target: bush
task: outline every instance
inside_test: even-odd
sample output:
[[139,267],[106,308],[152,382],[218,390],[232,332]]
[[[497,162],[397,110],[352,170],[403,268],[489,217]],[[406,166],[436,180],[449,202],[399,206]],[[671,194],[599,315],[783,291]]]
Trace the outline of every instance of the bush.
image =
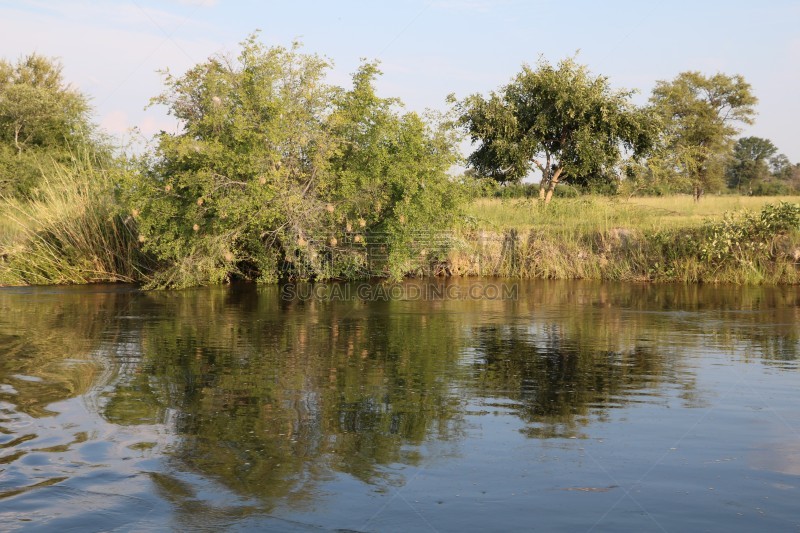
[[513,184],[498,185],[493,192],[493,196],[496,198],[510,199],[527,198],[537,198],[539,194],[539,184],[527,183],[511,183]]
[[244,42],[238,58],[216,57],[196,66],[179,78],[166,75],[166,91],[153,101],[164,105],[185,125],[182,134],[160,134],[155,152],[124,187],[125,202],[136,222],[144,249],[155,256],[161,265],[151,285],[175,287],[221,282],[239,278],[270,282],[284,276],[299,279],[351,278],[378,274],[398,277],[438,258],[447,243],[441,237],[450,224],[463,195],[462,186],[446,174],[456,159],[455,142],[448,130],[413,113],[400,113],[397,100],[377,97],[374,88],[377,66],[366,62],[354,75],[351,91],[328,85],[323,79],[330,64],[318,56],[302,54],[298,48],[264,48],[253,35]]
[[103,150],[102,142],[96,138],[95,126],[91,122],[91,111],[86,97],[65,82],[62,75],[62,66],[57,60],[44,57],[34,53],[23,58],[13,64],[0,58],[0,196],[24,198],[30,197],[41,183],[43,167],[49,175],[60,170],[50,168],[53,161],[69,166],[74,151],[83,146],[92,146],[98,152]]
[[788,184],[777,181],[761,181],[751,191],[752,196],[774,196],[789,195],[794,192]]
[[728,262],[740,262],[753,260],[767,251],[775,237],[800,228],[800,204],[780,202],[776,205],[772,204],[765,205],[760,213],[746,212],[739,214],[726,213],[722,221],[706,222],[701,230],[701,239],[697,246],[701,258],[708,262],[719,265]]

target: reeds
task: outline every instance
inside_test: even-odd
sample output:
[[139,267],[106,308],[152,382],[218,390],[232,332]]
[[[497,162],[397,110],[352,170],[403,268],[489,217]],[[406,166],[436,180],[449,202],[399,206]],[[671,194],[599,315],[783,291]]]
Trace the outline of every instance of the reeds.
[[134,282],[141,278],[143,261],[133,235],[116,206],[113,173],[118,170],[102,168],[88,153],[78,155],[69,165],[54,163],[43,177],[42,182],[32,199],[0,198],[0,284],[13,285],[67,284],[101,282]]

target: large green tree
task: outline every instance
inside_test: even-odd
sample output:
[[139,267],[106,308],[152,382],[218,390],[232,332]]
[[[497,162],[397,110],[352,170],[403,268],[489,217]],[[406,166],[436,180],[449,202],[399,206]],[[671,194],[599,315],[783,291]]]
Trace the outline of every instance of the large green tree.
[[13,63],[0,59],[0,195],[25,196],[39,183],[42,167],[55,160],[62,161],[69,158],[69,153],[90,139],[94,131],[90,118],[90,110],[86,97],[65,82],[62,73],[62,66],[58,61],[33,53]]
[[238,57],[218,56],[195,66],[179,78],[166,73],[166,91],[153,101],[164,106],[184,124],[179,134],[160,133],[155,153],[125,191],[145,248],[162,261],[163,275],[157,281],[163,285],[188,285],[228,280],[236,276],[270,281],[283,274],[300,278],[348,277],[371,274],[368,251],[383,253],[383,265],[398,277],[413,261],[434,250],[415,239],[415,231],[441,227],[452,214],[457,192],[445,173],[455,160],[454,144],[447,133],[413,113],[402,113],[396,100],[377,97],[373,86],[378,67],[366,62],[354,76],[352,89],[347,90],[325,83],[329,62],[318,56],[301,53],[298,46],[266,48],[253,35],[244,42]]
[[757,98],[753,95],[751,86],[739,75],[730,76],[720,73],[708,77],[698,72],[681,72],[673,81],[658,81],[652,92],[651,101],[653,108],[661,118],[664,127],[662,141],[670,157],[664,158],[663,163],[672,175],[690,188],[697,201],[707,191],[718,189],[724,185],[725,163],[732,151],[734,137],[739,131],[739,124],[752,124]]
[[605,77],[592,75],[585,66],[579,65],[572,59],[567,59],[554,66],[541,59],[535,68],[525,65],[510,83],[486,97],[476,93],[457,103],[461,124],[478,147],[469,157],[468,162],[481,175],[491,177],[500,182],[515,182],[526,176],[535,168],[541,173],[540,198],[545,204],[549,202],[558,183],[562,181],[584,184],[598,177],[615,176],[616,167],[624,153],[640,154],[649,147],[654,125],[647,114],[630,103],[632,92],[613,90]]

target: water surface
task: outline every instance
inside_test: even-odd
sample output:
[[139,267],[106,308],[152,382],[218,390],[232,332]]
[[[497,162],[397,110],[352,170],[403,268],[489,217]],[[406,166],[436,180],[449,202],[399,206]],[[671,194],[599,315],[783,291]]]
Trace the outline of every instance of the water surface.
[[400,292],[360,291],[353,285],[295,293],[289,301],[281,288],[247,286],[150,293],[123,286],[0,289],[0,530],[61,531],[225,530],[482,531],[488,530],[637,531],[798,531],[800,467],[800,289],[606,284],[574,282],[525,282],[500,299],[481,282],[447,282],[431,293],[424,282],[408,282]]

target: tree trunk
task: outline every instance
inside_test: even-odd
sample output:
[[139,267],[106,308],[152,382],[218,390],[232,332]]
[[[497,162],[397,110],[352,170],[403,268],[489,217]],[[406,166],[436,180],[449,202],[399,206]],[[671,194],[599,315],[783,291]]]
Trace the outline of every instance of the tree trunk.
[[22,151],[22,147],[20,144],[19,139],[19,135],[21,130],[21,126],[19,125],[15,125],[14,139],[15,147],[16,147],[18,152],[17,153],[18,157],[21,156]]
[[550,163],[551,159],[549,154],[547,154],[545,163],[542,163],[535,159],[533,161],[542,173],[542,177],[540,181],[539,196],[539,201],[542,203],[546,203],[546,193],[552,180],[551,167]]
[[695,202],[699,202],[700,199],[704,192],[703,188],[698,185],[696,185],[693,192],[694,200]]
[[552,198],[555,188],[558,183],[562,170],[561,168],[558,168],[550,180],[545,199],[545,205],[549,204]]

